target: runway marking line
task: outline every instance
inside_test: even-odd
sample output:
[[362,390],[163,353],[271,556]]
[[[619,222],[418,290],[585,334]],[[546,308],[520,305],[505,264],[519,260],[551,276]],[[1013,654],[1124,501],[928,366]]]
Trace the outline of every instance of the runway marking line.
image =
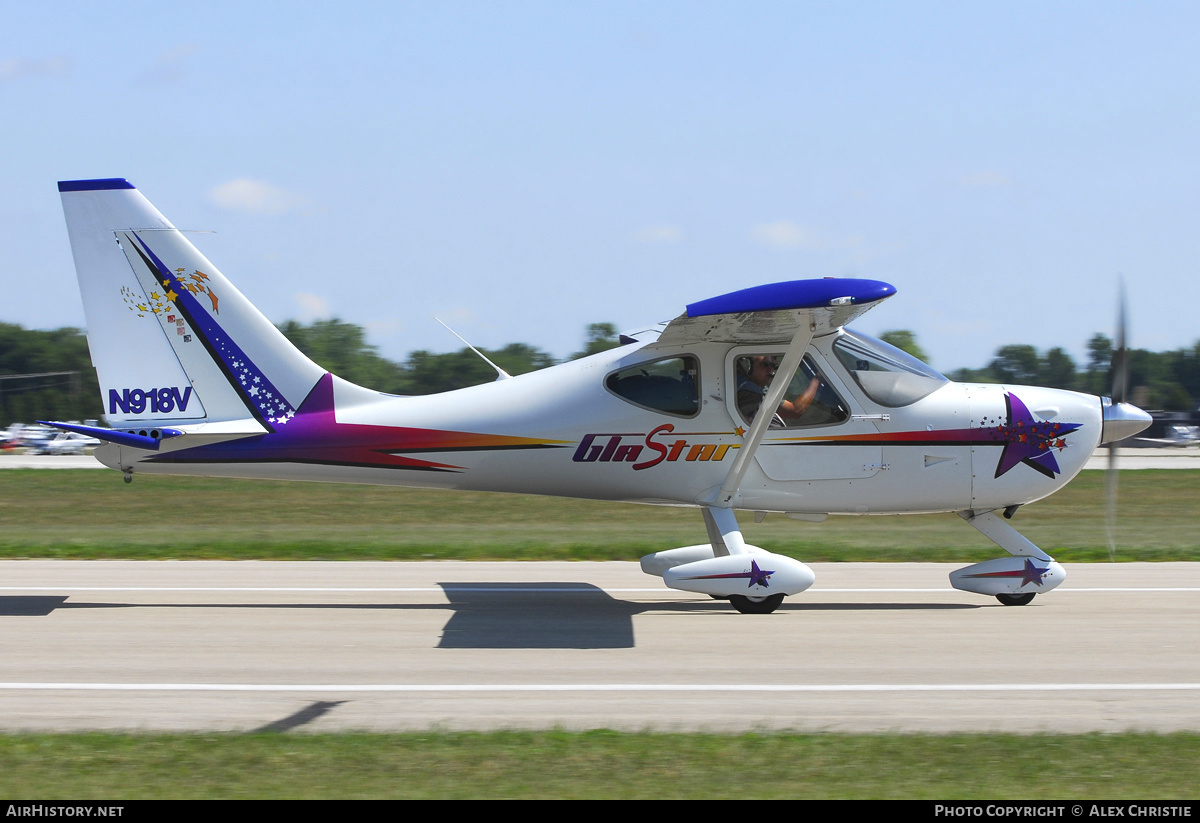
[[10,683],[0,683],[0,691],[148,691],[291,692],[469,693],[498,692],[544,693],[549,692],[771,692],[775,693],[918,692],[1037,692],[1088,691],[1200,691],[1200,683],[1148,683],[984,684],[913,684],[909,685],[847,684],[812,685],[802,684],[443,684],[233,684],[207,683]]
[[[608,593],[675,593],[687,595],[692,593],[653,587],[625,588],[602,588],[578,586],[558,587],[458,587],[454,586],[398,587],[183,587],[161,586],[76,586],[55,584],[35,586],[0,586],[0,592],[68,591],[73,592],[227,592],[322,593],[565,593],[587,594]],[[806,594],[847,593],[948,593],[954,591],[951,587],[922,588],[914,587],[847,588],[821,588],[815,586],[807,590]],[[1167,592],[1200,592],[1200,587],[1066,587],[1057,589],[1060,593]]]

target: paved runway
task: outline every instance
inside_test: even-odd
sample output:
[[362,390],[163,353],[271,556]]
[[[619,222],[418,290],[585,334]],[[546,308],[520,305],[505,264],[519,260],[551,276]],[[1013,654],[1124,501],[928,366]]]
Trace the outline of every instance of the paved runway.
[[548,727],[695,730],[1103,731],[1200,729],[1200,563],[1070,565],[1064,587],[1019,609],[948,588],[946,564],[814,564],[818,584],[768,616],[739,615],[722,602],[668,590],[629,563],[367,563],[51,561],[0,561],[0,730],[61,729],[249,730],[263,728],[321,730],[487,729]]

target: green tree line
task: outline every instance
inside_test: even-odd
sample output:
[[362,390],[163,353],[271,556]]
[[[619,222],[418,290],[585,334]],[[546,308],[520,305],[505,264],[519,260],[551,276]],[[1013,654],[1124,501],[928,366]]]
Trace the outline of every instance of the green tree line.
[[[992,361],[982,369],[959,369],[948,376],[961,382],[994,382],[1045,386],[1105,395],[1113,391],[1113,376],[1110,371],[1114,341],[1101,334],[1096,334],[1088,342],[1088,362],[1080,367],[1062,348],[1054,347],[1043,353],[1032,346],[1014,344],[1001,347]],[[1127,353],[1129,398],[1135,404],[1146,409],[1174,411],[1194,411],[1200,398],[1200,341],[1191,347],[1160,353],[1131,348]]]
[[51,331],[27,330],[16,324],[0,323],[0,427],[6,427],[13,422],[31,422],[38,419],[75,420],[98,419],[102,411],[99,386],[90,358],[85,333],[77,328],[63,328]]
[[[388,360],[379,355],[375,347],[366,342],[365,333],[361,327],[335,319],[318,321],[307,326],[294,321],[283,323],[279,329],[306,355],[324,368],[351,382],[391,394],[420,395],[442,392],[493,381],[498,375],[487,363],[468,347],[449,353],[435,353],[425,350],[412,351],[402,364]],[[547,352],[523,343],[512,343],[500,349],[479,349],[487,358],[511,375],[522,374],[556,364],[556,360]],[[575,359],[619,345],[615,325],[608,323],[595,323],[588,327],[585,348],[567,359]]]
[[[0,429],[14,422],[31,422],[38,419],[69,420],[99,419],[103,412],[101,395],[83,331],[72,327],[49,331],[26,330],[19,325],[0,323]],[[291,319],[279,327],[286,337],[317,364],[347,380],[383,392],[401,395],[433,394],[496,380],[497,372],[467,347],[443,354],[418,349],[398,364],[379,355],[376,347],[367,342],[364,328],[334,318],[305,325]],[[523,343],[512,343],[498,350],[481,349],[482,353],[512,376],[553,365],[557,360],[545,351]],[[588,326],[584,348],[567,359],[576,359],[620,344],[614,324],[597,322]]]
[[[103,410],[95,372],[91,365],[84,331],[70,327],[51,331],[26,330],[18,325],[0,323],[0,427],[41,419],[99,419]],[[293,320],[280,325],[281,331],[302,351],[321,366],[350,381],[391,394],[412,395],[436,393],[492,381],[497,377],[493,369],[467,347],[446,354],[417,349],[401,363],[385,359],[366,339],[364,328],[334,318],[305,325]],[[979,369],[961,368],[947,375],[957,381],[1040,385],[1106,395],[1111,391],[1110,365],[1113,345],[1109,338],[1097,333],[1088,343],[1088,362],[1079,366],[1061,347],[1042,352],[1030,345],[1014,344],[1001,347],[991,362]],[[1200,396],[1200,341],[1194,347],[1158,353],[1141,350],[1129,351],[1131,400],[1144,408],[1187,412],[1195,409]],[[516,375],[553,365],[556,361],[549,353],[524,343],[513,343],[497,350],[480,349],[486,356],[510,374]],[[568,359],[586,356],[619,345],[616,327],[609,322],[588,325],[583,348]],[[923,360],[928,360],[911,330],[885,332],[882,338]]]

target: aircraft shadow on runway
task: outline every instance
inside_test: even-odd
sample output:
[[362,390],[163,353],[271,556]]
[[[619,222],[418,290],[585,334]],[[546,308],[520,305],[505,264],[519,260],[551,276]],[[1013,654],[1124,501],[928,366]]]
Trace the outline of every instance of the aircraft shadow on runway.
[[598,587],[580,583],[457,583],[439,583],[455,612],[443,630],[439,648],[553,649],[630,648],[634,646],[632,616],[644,610],[644,605],[615,599]]
[[[630,648],[634,647],[633,616],[648,612],[673,612],[710,613],[715,616],[748,621],[772,619],[768,616],[738,615],[726,604],[715,600],[644,602],[618,600],[594,585],[575,582],[453,583],[439,583],[449,603],[159,603],[68,602],[69,595],[0,596],[0,617],[46,616],[60,610],[125,608],[389,610],[402,611],[452,610],[437,647],[449,649],[579,649]],[[792,611],[875,611],[968,609],[981,608],[984,604],[938,603],[912,603],[796,602],[784,604],[777,614]]]
[[[598,587],[581,583],[457,583],[440,583],[455,612],[444,628],[439,648],[508,648],[512,649],[559,648],[626,648],[634,646],[632,617],[645,612],[713,611],[732,618],[755,620],[770,616],[738,616],[729,606],[717,601],[647,603],[617,600]],[[867,610],[975,608],[964,604],[858,603],[785,604],[781,610]]]
[[17,616],[48,616],[65,603],[67,596],[2,596],[0,600],[0,617]]
[[265,732],[286,732],[310,723],[348,701],[319,701],[313,702],[301,709],[286,717],[261,726],[253,731],[258,733]]

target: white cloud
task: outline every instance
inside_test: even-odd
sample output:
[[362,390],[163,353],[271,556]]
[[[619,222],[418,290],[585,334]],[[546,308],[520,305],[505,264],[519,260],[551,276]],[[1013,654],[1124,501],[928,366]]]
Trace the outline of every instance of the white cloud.
[[459,305],[446,308],[440,309],[435,313],[434,317],[449,324],[466,326],[473,325],[477,323],[476,313],[471,307],[463,305]]
[[1009,188],[1013,186],[1013,181],[1011,177],[997,170],[985,170],[961,176],[958,180],[959,185],[980,188]]
[[367,336],[371,340],[387,336],[405,329],[405,324],[393,318],[387,320],[368,322],[363,325],[368,333]]
[[757,243],[779,249],[802,249],[815,251],[827,248],[828,244],[813,230],[788,220],[781,220],[756,226],[751,229],[750,236]]
[[191,44],[181,44],[161,54],[152,66],[143,71],[139,76],[141,81],[146,83],[168,85],[180,85],[188,78],[185,59],[200,50],[198,46]]
[[213,203],[220,207],[252,214],[269,215],[276,215],[302,208],[308,204],[308,199],[264,181],[243,178],[222,184],[211,190],[210,197]]
[[69,73],[70,61],[65,57],[56,57],[39,60],[33,60],[19,57],[0,60],[0,82],[16,79],[24,76],[37,75],[57,75]]
[[774,222],[757,225],[750,230],[749,236],[753,242],[779,250],[799,250],[816,253],[837,253],[845,255],[845,263],[860,265],[875,253],[868,247],[866,236],[862,234],[834,234],[821,229],[807,227],[789,220],[780,220]]
[[170,49],[159,56],[155,62],[162,64],[176,62],[197,52],[200,48],[193,44],[181,44]]
[[328,317],[330,313],[327,300],[318,296],[308,293],[301,292],[294,295],[297,303],[301,306],[303,319],[306,320],[313,320]]
[[657,224],[641,228],[633,233],[633,240],[644,243],[663,243],[672,244],[681,242],[684,237],[683,228],[675,225]]

